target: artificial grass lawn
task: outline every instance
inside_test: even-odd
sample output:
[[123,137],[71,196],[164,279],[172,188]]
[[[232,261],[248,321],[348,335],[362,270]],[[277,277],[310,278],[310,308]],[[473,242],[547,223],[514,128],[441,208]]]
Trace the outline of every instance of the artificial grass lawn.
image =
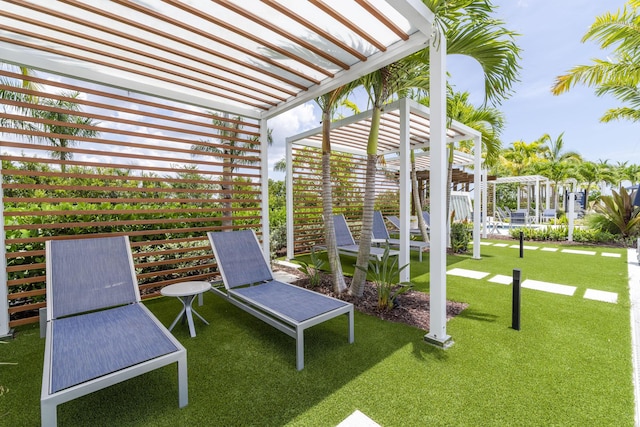
[[[633,425],[634,414],[626,250],[587,248],[591,250],[622,253],[622,258],[530,251],[520,260],[517,249],[482,246],[482,260],[474,260],[467,256],[448,257],[449,266],[509,275],[514,267],[522,269],[521,277],[577,286],[574,297],[522,289],[521,332],[511,329],[511,287],[478,280],[447,276],[447,299],[470,303],[466,311],[448,323],[447,330],[456,343],[445,352],[423,343],[424,331],[356,313],[355,344],[348,345],[346,319],[341,317],[309,329],[305,335],[305,370],[296,372],[294,340],[208,292],[204,306],[195,308],[211,323],[206,327],[196,318],[197,337],[189,338],[187,326],[177,325],[173,332],[188,350],[190,405],[180,410],[178,406],[176,369],[172,365],[60,406],[58,410],[59,425],[167,425],[266,425],[333,426],[358,409],[383,426],[417,425]],[[39,399],[44,345],[35,326],[19,328],[16,340],[0,347],[0,362],[18,362],[16,366],[0,364],[0,424],[20,426],[40,424]],[[176,298],[158,298],[145,303],[167,326],[181,307]],[[428,290],[428,256],[419,264],[415,252],[412,256],[412,277],[418,290]],[[618,305],[583,299],[586,288],[618,292]],[[344,257],[345,271],[355,259]]]

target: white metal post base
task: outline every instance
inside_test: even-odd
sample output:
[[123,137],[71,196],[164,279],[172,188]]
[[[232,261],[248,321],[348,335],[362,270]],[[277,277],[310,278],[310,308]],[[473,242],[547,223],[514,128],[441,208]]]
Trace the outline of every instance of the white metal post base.
[[441,349],[447,349],[453,345],[454,343],[451,336],[448,335],[443,338],[431,336],[430,334],[426,334],[424,337],[425,342],[428,344]]

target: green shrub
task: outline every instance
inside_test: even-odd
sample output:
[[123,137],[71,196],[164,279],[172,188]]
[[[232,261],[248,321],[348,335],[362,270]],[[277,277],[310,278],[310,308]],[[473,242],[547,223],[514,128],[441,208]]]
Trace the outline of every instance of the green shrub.
[[466,221],[462,221],[460,222],[453,222],[451,225],[451,248],[454,253],[466,253],[472,236],[470,224]]

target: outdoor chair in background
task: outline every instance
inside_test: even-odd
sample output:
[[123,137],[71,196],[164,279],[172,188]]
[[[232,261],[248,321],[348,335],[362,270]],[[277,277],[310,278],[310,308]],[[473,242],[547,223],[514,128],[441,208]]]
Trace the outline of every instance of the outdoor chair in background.
[[520,209],[518,210],[510,212],[509,223],[510,228],[514,226],[526,226],[531,223],[531,219],[529,216],[528,210],[524,209]]
[[557,217],[556,209],[544,209],[541,218],[543,222],[549,222],[556,219]]
[[[388,215],[390,216],[386,216],[386,218],[393,226],[395,228],[399,231],[400,229],[400,221],[398,217],[396,216]],[[419,228],[411,228],[410,230],[410,234],[413,235],[421,235],[421,232]]]
[[[336,214],[334,217],[334,225],[336,237],[336,242],[339,253],[351,256],[357,256],[359,251],[360,246],[355,241],[343,214]],[[383,248],[372,245],[370,249],[370,257],[373,257],[380,261],[384,255],[385,249]],[[399,255],[399,251],[395,250],[389,250],[389,256],[395,256]]]
[[44,363],[41,397],[41,421],[43,426],[55,426],[57,422],[57,406],[63,403],[170,364],[177,362],[179,390],[179,406],[184,408],[188,404],[187,351],[141,302],[128,236],[46,241],[46,294],[47,300]]
[[[374,211],[373,234],[373,241],[377,243],[386,243],[397,248],[400,244],[400,239],[391,239],[382,214],[380,211]],[[422,261],[422,252],[428,250],[431,245],[427,242],[415,240],[409,240],[410,249],[418,251],[419,257],[419,261]]]
[[265,259],[259,243],[253,229],[228,232],[207,232],[224,286],[224,290],[219,287],[213,287],[212,291],[243,310],[292,337],[296,340],[296,368],[301,371],[304,367],[304,333],[305,329],[341,315],[346,315],[348,319],[348,343],[354,343],[354,309],[353,304],[297,286],[275,280],[268,264]]

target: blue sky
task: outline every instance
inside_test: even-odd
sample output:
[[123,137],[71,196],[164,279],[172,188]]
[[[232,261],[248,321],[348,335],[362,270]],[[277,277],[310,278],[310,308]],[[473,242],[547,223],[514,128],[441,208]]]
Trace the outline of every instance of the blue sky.
[[[520,82],[514,86],[514,94],[499,107],[505,114],[507,123],[502,138],[504,148],[519,140],[530,142],[547,133],[554,139],[563,132],[566,150],[578,151],[585,159],[594,161],[608,159],[611,163],[624,162],[640,164],[640,133],[636,124],[625,122],[600,123],[599,119],[607,109],[619,106],[618,101],[611,97],[599,98],[595,96],[593,89],[577,86],[567,93],[557,96],[551,94],[550,89],[556,77],[565,73],[575,65],[590,64],[592,58],[605,58],[609,52],[601,50],[594,42],[581,43],[581,39],[596,17],[608,11],[613,12],[624,5],[624,0],[493,0],[498,7],[496,16],[506,22],[506,27],[522,35],[516,40],[522,51]],[[268,123],[274,130],[274,145],[270,151],[270,164],[284,157],[284,138],[314,127],[319,126],[319,114],[312,104],[306,104],[282,115]],[[451,76],[450,82],[457,90],[470,92],[472,102],[480,105],[484,96],[482,73],[479,65],[464,57],[448,56],[447,69]],[[270,172],[270,176],[275,179],[282,179],[281,175]]]

